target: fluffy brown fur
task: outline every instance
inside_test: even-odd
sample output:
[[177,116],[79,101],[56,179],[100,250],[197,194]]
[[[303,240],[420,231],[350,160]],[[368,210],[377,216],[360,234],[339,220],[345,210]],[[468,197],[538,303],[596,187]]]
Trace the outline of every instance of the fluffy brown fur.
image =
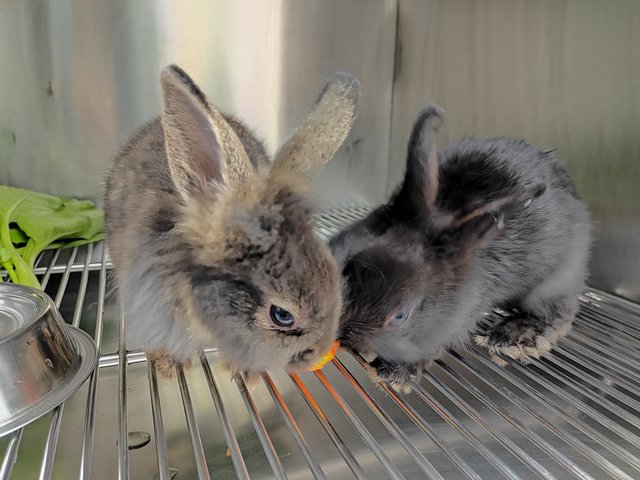
[[[128,346],[150,352],[158,368],[171,376],[176,363],[187,363],[199,348],[217,345],[232,373],[254,374],[270,368],[305,369],[321,358],[336,337],[341,301],[339,273],[330,251],[313,231],[306,190],[313,168],[329,161],[345,139],[355,117],[359,87],[357,80],[347,74],[337,74],[328,84],[309,117],[289,139],[270,162],[262,145],[239,120],[219,113],[187,75],[175,65],[165,69],[160,77],[164,95],[163,115],[143,128],[117,157],[108,177],[105,200],[106,228],[116,279],[126,318]],[[275,324],[270,314],[269,305],[276,305],[293,314],[296,323],[288,328]]]

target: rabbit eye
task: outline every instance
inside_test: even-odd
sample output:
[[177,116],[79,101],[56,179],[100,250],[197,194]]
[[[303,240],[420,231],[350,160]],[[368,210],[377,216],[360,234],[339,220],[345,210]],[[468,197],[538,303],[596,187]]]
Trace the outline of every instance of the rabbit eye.
[[408,319],[411,312],[409,308],[406,307],[392,314],[387,320],[386,325],[392,328],[398,328],[402,326],[406,321]]
[[291,313],[276,305],[271,305],[269,313],[270,313],[270,317],[273,323],[280,327],[291,327],[294,323],[294,317]]

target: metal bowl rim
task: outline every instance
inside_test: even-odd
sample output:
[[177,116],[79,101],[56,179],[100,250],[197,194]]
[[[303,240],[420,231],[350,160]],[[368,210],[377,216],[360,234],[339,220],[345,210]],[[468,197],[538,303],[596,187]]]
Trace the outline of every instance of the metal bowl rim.
[[[6,282],[0,283],[0,291],[8,287],[9,290],[13,289],[16,292],[24,294],[28,292],[36,295],[41,298],[44,302],[35,315],[31,318],[29,322],[25,323],[5,337],[0,338],[0,348],[4,344],[9,342],[31,328],[44,316],[50,311],[56,316],[58,321],[66,324],[63,319],[61,319],[53,301],[50,296],[41,290],[33,287]],[[26,298],[31,295],[25,295]]]

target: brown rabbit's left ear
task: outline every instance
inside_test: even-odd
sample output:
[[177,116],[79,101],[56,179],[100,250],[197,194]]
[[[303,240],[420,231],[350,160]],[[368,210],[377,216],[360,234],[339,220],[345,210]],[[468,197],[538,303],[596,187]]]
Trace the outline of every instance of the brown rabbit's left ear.
[[247,180],[255,172],[236,133],[220,113],[207,100],[205,96],[189,76],[175,64],[162,69],[161,82],[164,100],[164,107],[161,119],[165,140],[165,148],[171,175],[179,192],[185,199],[200,191],[211,187],[219,189],[232,188]]
[[301,173],[306,176],[310,176],[312,169],[317,166],[324,165],[332,159],[348,135],[356,117],[360,93],[360,84],[356,76],[343,72],[338,72],[332,77],[323,90],[314,108],[303,122],[275,154],[271,170],[271,177],[280,175],[286,177],[293,172]]

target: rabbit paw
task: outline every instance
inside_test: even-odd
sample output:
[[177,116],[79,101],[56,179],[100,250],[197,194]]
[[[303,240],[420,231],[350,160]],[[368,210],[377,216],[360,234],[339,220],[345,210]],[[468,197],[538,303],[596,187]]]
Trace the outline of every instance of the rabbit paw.
[[397,363],[389,362],[380,358],[377,358],[369,364],[374,370],[371,375],[373,380],[377,382],[385,382],[389,384],[396,390],[405,394],[411,392],[410,381],[419,381],[421,375],[424,368],[423,363],[410,364],[404,363]]
[[180,361],[171,356],[166,350],[160,349],[156,350],[153,350],[147,353],[147,357],[156,370],[160,378],[167,380],[171,380],[175,378],[177,373],[177,367],[180,366],[185,370],[191,367],[191,361]]
[[250,372],[243,372],[241,375],[246,385],[249,390],[254,390],[258,385],[261,382],[262,376],[260,373]]
[[236,382],[240,379],[243,381],[248,390],[254,390],[260,382],[262,378],[262,374],[255,372],[238,371],[223,359],[220,359],[218,365],[222,371],[223,375],[227,377],[229,381],[235,380]]
[[498,355],[503,354],[524,364],[529,363],[532,358],[539,358],[550,351],[553,347],[558,336],[537,319],[519,318],[508,318],[490,328],[485,335],[475,335],[474,340],[476,344],[487,349],[493,361],[499,365],[506,366],[507,362]]

